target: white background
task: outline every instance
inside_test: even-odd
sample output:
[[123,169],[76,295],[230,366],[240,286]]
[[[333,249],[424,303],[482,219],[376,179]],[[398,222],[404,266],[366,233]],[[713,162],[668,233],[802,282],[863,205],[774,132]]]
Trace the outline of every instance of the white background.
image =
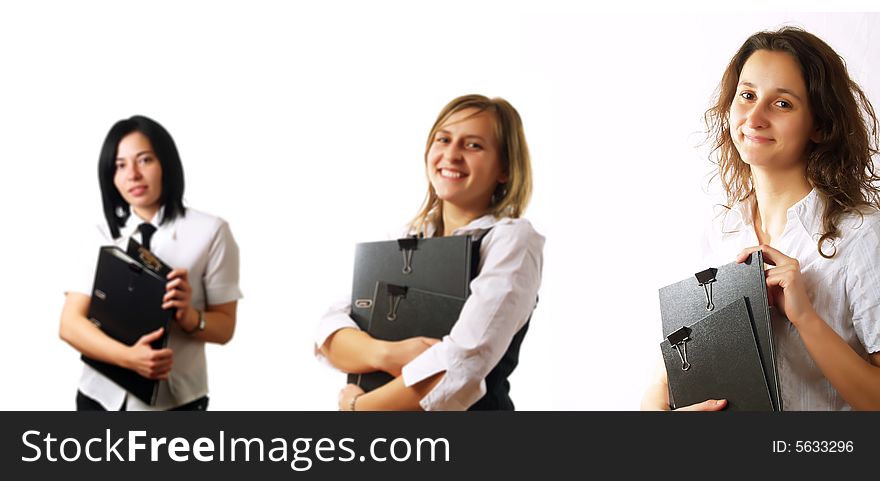
[[81,366],[76,352],[57,337],[66,270],[65,245],[86,242],[73,234],[101,219],[96,163],[103,137],[114,121],[138,113],[158,119],[176,139],[186,171],[186,204],[228,219],[241,249],[243,299],[239,304],[237,333],[230,345],[208,347],[212,410],[333,410],[344,378],[313,360],[312,332],[326,305],[349,290],[354,242],[382,239],[414,215],[424,195],[423,152],[426,135],[441,107],[455,96],[475,92],[509,99],[521,112],[532,153],[535,181],[533,202],[526,215],[547,239],[541,299],[521,352],[521,364],[511,379],[513,401],[525,410],[635,410],[656,360],[660,334],[657,289],[699,271],[698,241],[718,196],[704,148],[701,119],[727,62],[749,34],[784,24],[798,24],[828,41],[847,61],[851,74],[880,108],[880,14],[736,13],[735,4],[726,12],[650,11],[622,6],[615,12],[589,12],[563,2],[418,3],[396,2],[157,2],[31,2],[0,6],[0,257],[2,305],[0,409],[71,410]]

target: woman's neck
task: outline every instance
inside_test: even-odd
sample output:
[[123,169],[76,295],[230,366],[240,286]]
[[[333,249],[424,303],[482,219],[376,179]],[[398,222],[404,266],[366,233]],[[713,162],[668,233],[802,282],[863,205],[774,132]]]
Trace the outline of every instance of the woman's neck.
[[462,209],[445,202],[442,207],[443,236],[451,236],[455,230],[465,226],[474,220],[480,217],[484,214],[484,210],[476,210]]
[[136,216],[145,222],[151,222],[156,215],[159,209],[159,205],[154,207],[133,207],[132,210]]
[[807,196],[813,187],[806,177],[805,166],[799,164],[796,168],[783,170],[770,170],[752,166],[752,175],[755,188],[756,203],[754,215],[755,231],[760,243],[769,245],[774,240],[781,236],[786,226],[788,209]]

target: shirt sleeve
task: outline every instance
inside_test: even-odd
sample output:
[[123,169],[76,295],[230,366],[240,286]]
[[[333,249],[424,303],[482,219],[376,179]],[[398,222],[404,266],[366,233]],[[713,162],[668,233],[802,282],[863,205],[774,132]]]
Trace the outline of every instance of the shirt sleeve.
[[64,293],[79,293],[90,297],[94,283],[95,274],[101,246],[113,244],[111,240],[104,234],[98,225],[92,224],[80,236],[84,241],[72,252],[69,267],[66,272],[65,289]]
[[466,410],[485,394],[485,378],[501,359],[515,335],[529,319],[536,303],[541,276],[544,239],[531,226],[526,220],[505,224],[497,224],[484,238],[481,247],[481,265],[478,276],[471,282],[471,294],[462,309],[460,316],[450,333],[403,368],[404,385],[410,386],[444,370],[445,375],[432,391],[419,402],[424,410]]
[[[317,326],[314,337],[314,352],[319,361],[332,368],[336,369],[326,358],[321,352],[320,348],[333,333],[343,328],[348,328],[361,329],[350,316],[351,312],[351,307],[349,297],[340,296],[338,301],[332,304],[320,319]],[[407,227],[403,227],[389,234],[386,238],[395,239],[406,236],[408,232]]]
[[853,250],[848,257],[847,271],[851,284],[847,290],[850,294],[850,308],[853,315],[853,327],[859,339],[869,354],[880,352],[880,217],[875,216],[870,223],[866,220],[862,227],[867,231],[853,244]]
[[318,348],[324,344],[329,337],[339,329],[351,327],[359,330],[359,327],[350,316],[351,308],[348,300],[339,300],[330,307],[320,319],[316,330],[314,339],[316,348],[316,354],[323,357],[318,351]]
[[220,225],[211,241],[204,277],[205,292],[207,305],[216,305],[231,302],[242,298],[242,294],[239,288],[239,249],[227,222],[221,220]]

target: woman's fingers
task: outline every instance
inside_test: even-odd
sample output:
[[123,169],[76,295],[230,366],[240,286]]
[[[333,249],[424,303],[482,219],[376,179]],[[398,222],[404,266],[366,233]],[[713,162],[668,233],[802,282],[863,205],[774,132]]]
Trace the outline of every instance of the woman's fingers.
[[789,265],[797,265],[797,260],[787,256],[776,249],[763,243],[762,245],[750,247],[742,250],[736,257],[736,263],[743,263],[751,254],[758,251],[762,251],[764,263],[779,267]]
[[796,275],[799,275],[800,272],[795,265],[790,264],[784,266],[772,268],[766,271],[766,280],[768,287],[773,286],[778,286],[784,289],[793,283]]
[[180,278],[188,282],[188,270],[183,268],[173,268],[166,277],[169,281],[177,278]]
[[184,308],[189,306],[191,301],[191,297],[187,296],[173,296],[163,299],[163,308],[177,307],[178,308]]
[[724,399],[719,400],[710,400],[676,409],[676,411],[717,411],[723,409],[727,405],[727,401]]
[[761,248],[763,255],[764,262],[779,267],[795,264],[798,262],[794,259],[787,256],[776,249],[767,245],[762,245]]
[[736,260],[737,263],[741,263],[745,261],[751,254],[757,251],[761,251],[763,246],[755,246],[744,249],[737,255]]
[[146,334],[140,337],[136,343],[137,344],[149,344],[161,338],[161,337],[165,329],[161,327],[156,330]]
[[173,361],[173,350],[169,348],[165,348],[161,349],[153,350],[150,359],[154,362],[160,363],[167,362],[169,363]]
[[176,300],[171,300],[163,303],[162,306],[163,309],[170,309],[174,308],[179,309],[183,309],[189,305],[189,301],[174,299]]
[[171,271],[167,277],[169,281],[166,285],[166,292],[163,298],[162,309],[177,309],[176,319],[181,320],[189,307],[192,299],[192,288],[188,281],[188,272],[186,269],[176,268]]
[[142,376],[151,379],[167,379],[173,365],[173,350],[169,348],[154,349],[149,345],[159,337],[163,331],[161,328],[141,337],[135,345],[131,346],[132,357],[129,363],[126,367],[132,369]]
[[186,292],[190,292],[192,290],[190,284],[185,279],[181,278],[177,278],[168,282],[166,285],[166,291],[178,290]]

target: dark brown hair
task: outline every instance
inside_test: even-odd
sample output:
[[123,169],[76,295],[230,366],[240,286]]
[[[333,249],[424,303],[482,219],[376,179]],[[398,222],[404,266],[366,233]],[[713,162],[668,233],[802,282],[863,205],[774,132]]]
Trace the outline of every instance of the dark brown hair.
[[749,198],[754,192],[750,166],[742,160],[733,143],[728,119],[742,68],[751,55],[758,50],[788,53],[799,65],[807,90],[814,123],[821,136],[818,142],[810,142],[805,153],[807,178],[825,200],[825,209],[822,215],[823,232],[818,242],[819,254],[827,258],[833,257],[834,251],[829,255],[822,251],[823,242],[839,237],[839,222],[845,214],[862,214],[866,208],[880,208],[880,186],[875,184],[880,178],[876,172],[873,157],[878,154],[878,122],[872,105],[858,84],[850,78],[844,60],[827,44],[816,36],[796,27],[785,27],[775,31],[758,32],[747,39],[728,64],[716,93],[716,100],[704,116],[712,149],[710,156],[718,166],[717,174],[727,195],[728,207]]
[[139,132],[148,138],[162,169],[162,189],[159,201],[164,208],[161,225],[178,217],[184,217],[186,210],[183,203],[184,189],[184,172],[178,151],[172,137],[164,127],[154,120],[144,116],[136,115],[131,118],[120,120],[113,125],[105,138],[99,157],[98,169],[104,214],[113,239],[120,237],[120,228],[124,226],[131,213],[130,207],[114,184],[118,146],[124,137],[134,132]]

